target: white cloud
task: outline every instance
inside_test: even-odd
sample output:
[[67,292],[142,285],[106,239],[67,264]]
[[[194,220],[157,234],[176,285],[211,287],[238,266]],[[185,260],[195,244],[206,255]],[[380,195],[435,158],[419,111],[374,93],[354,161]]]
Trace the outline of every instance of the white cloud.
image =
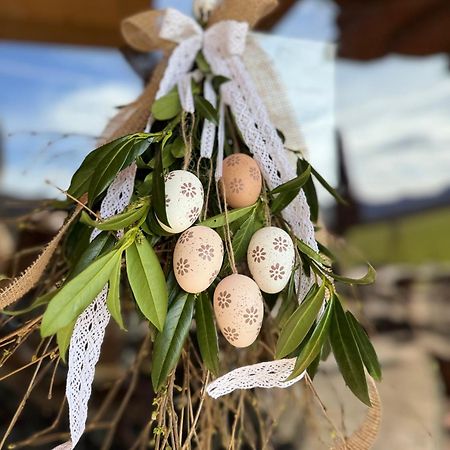
[[[57,196],[58,192],[55,188],[46,184],[45,180],[50,180],[53,184],[65,189],[69,184],[74,171],[84,157],[96,145],[90,140],[82,140],[73,138],[57,141],[51,146],[45,143],[47,139],[52,139],[55,135],[48,135],[44,134],[38,138],[30,138],[19,140],[20,136],[8,143],[7,149],[6,166],[0,181],[0,190],[22,197],[35,198]],[[66,95],[62,96],[54,103],[47,103],[44,110],[35,116],[32,126],[34,130],[41,132],[45,130],[63,134],[78,133],[85,135],[99,135],[110,118],[114,116],[117,106],[126,104],[134,100],[138,94],[136,86],[111,82],[99,86],[79,88]]]
[[[450,154],[450,127],[448,126],[450,114],[450,79],[447,73],[440,71],[443,61],[434,58],[426,60],[388,60],[384,66],[380,63],[370,71],[366,66],[345,65],[346,78],[341,80],[344,84],[343,91],[338,90],[340,98],[350,96],[352,101],[340,101],[337,118],[343,134],[350,174],[357,195],[363,200],[371,202],[380,202],[391,201],[407,196],[432,195],[449,186]],[[355,86],[354,91],[349,86]]]
[[60,99],[54,104],[50,104],[41,115],[41,122],[45,124],[47,129],[64,133],[100,134],[109,119],[112,118],[117,111],[117,106],[122,106],[129,103],[135,99],[139,93],[135,87],[128,84],[112,83],[108,83],[103,85],[90,87],[81,88],[68,94]]

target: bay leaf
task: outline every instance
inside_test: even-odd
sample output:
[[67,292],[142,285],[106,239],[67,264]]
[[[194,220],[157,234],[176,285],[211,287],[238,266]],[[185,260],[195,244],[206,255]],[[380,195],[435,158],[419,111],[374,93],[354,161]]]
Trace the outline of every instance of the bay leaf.
[[137,239],[133,244],[126,249],[126,267],[128,279],[135,298],[140,310],[144,315],[158,330],[162,330],[166,319],[168,300],[168,295],[165,277],[157,255],[146,238]]
[[330,332],[330,340],[333,352],[340,371],[346,384],[355,395],[366,405],[371,406],[363,363],[361,357],[359,350],[346,316],[339,300],[336,298],[334,311],[332,318]]
[[382,377],[381,369],[376,352],[365,330],[350,311],[346,311],[346,316],[360,353],[364,365],[371,376],[377,381],[381,381]]
[[125,329],[121,312],[120,293],[120,287],[121,265],[121,259],[118,259],[115,265],[112,270],[109,280],[108,294],[106,302],[108,310],[113,318],[117,323],[122,330],[126,330]]
[[282,358],[288,355],[296,349],[300,345],[315,321],[322,306],[325,294],[325,283],[321,284],[320,289],[317,285],[313,286],[307,296],[290,317],[283,327],[277,342],[275,356],[277,358]]
[[41,327],[41,334],[43,338],[52,335],[76,319],[101,291],[106,284],[110,276],[112,270],[118,259],[121,259],[122,249],[113,250],[91,263],[88,267],[62,287],[51,300],[43,316]]
[[217,375],[219,370],[219,359],[218,338],[213,316],[213,311],[210,299],[207,292],[199,294],[195,307],[195,318],[197,334],[197,339],[204,364],[213,374]]
[[320,353],[323,345],[328,336],[331,320],[333,314],[335,301],[334,296],[328,302],[324,312],[318,322],[312,333],[310,338],[303,347],[297,358],[293,371],[287,380],[291,380],[304,372]]
[[156,392],[161,389],[170,373],[176,366],[179,360],[184,343],[190,328],[194,312],[195,296],[182,292],[174,301],[171,305],[162,332],[158,333],[154,342],[151,375],[153,387]]

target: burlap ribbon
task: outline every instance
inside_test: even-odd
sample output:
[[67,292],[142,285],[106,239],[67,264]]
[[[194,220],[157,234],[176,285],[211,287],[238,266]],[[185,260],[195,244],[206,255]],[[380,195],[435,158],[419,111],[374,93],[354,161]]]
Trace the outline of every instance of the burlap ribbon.
[[0,293],[0,310],[4,309],[17,301],[30,291],[38,282],[42,276],[52,257],[65,233],[78,215],[82,208],[79,204],[76,209],[66,221],[52,240],[47,244],[42,252],[36,260],[19,276],[13,279]]

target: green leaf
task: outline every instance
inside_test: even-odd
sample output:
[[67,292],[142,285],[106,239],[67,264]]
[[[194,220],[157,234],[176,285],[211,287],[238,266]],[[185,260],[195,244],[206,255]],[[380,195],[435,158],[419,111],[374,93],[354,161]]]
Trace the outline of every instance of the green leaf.
[[303,347],[296,361],[295,366],[293,371],[286,381],[291,380],[305,371],[320,353],[323,345],[328,335],[331,319],[333,313],[335,300],[333,296],[332,299],[328,302],[324,312],[317,324],[309,340]]
[[120,295],[120,286],[121,264],[121,259],[118,259],[111,273],[109,281],[109,286],[107,298],[106,302],[108,310],[121,329],[125,331],[125,329],[121,312]]
[[291,274],[287,288],[284,290],[281,304],[276,317],[276,321],[279,327],[282,329],[289,318],[294,312],[298,306],[297,295],[295,291],[295,284],[296,270],[294,269]]
[[181,111],[181,104],[179,98],[178,92],[176,89],[172,89],[169,93],[162,97],[154,101],[151,110],[153,117],[157,120],[163,121],[171,119],[178,115]]
[[217,75],[212,78],[212,83],[214,90],[218,93],[219,93],[219,89],[221,85],[229,81],[231,79],[221,75]]
[[350,311],[346,311],[346,316],[359,351],[363,362],[369,373],[376,381],[381,381],[382,377],[381,369],[376,352],[366,332],[362,326],[353,315]]
[[311,171],[314,176],[319,182],[336,200],[342,204],[347,205],[348,203],[334,188],[330,186],[324,178],[311,166]]
[[326,361],[328,358],[331,352],[331,345],[329,337],[328,339],[326,339],[323,345],[320,358],[321,358],[322,361]]
[[354,394],[366,405],[371,406],[364,369],[359,350],[343,309],[338,298],[335,299],[335,306],[330,331],[330,337],[333,353],[341,373],[347,385]]
[[90,218],[90,216],[83,210],[81,214],[80,221],[85,224],[98,229],[108,231],[112,231],[121,230],[139,221],[142,217],[147,215],[150,206],[148,201],[145,201],[133,206],[132,205],[124,212],[101,221],[96,221]]
[[307,372],[312,381],[313,380],[317,372],[320,362],[320,353],[312,362],[309,366],[307,370]]
[[85,269],[98,257],[103,254],[111,250],[114,246],[116,239],[111,234],[105,233],[101,233],[93,239],[89,244],[85,251],[81,255],[76,263],[70,271],[67,277],[67,281],[75,277],[79,274]]
[[296,241],[298,250],[305,255],[311,259],[321,264],[321,265],[328,266],[329,262],[322,257],[322,256],[303,241],[299,238],[297,236]]
[[362,277],[358,279],[351,278],[338,275],[330,272],[329,275],[334,279],[341,282],[349,284],[362,285],[366,285],[371,284],[375,281],[376,277],[376,272],[374,268],[368,263],[367,262],[368,268],[367,274]]
[[158,221],[156,217],[155,212],[152,208],[147,217],[145,224],[150,232],[152,234],[156,236],[172,236],[173,234],[163,229]]
[[200,51],[199,51],[195,59],[197,66],[203,73],[210,73],[211,71],[211,69],[202,52]]
[[317,318],[325,296],[325,282],[319,287],[314,285],[304,300],[290,317],[282,329],[277,343],[275,355],[276,358],[283,358],[292,352],[300,345]]
[[71,323],[57,331],[56,337],[59,350],[59,354],[62,360],[66,363],[66,356],[70,343],[70,341],[76,321],[71,322]]
[[[314,181],[311,176],[307,181],[302,188],[305,194],[307,201],[310,208],[310,217],[312,222],[317,223],[319,210],[317,193],[315,188]],[[308,162],[304,160],[299,158],[297,161],[297,175],[300,175],[309,166]]]
[[67,261],[72,268],[74,264],[75,265],[90,244],[90,239],[92,232],[91,228],[83,224],[79,220],[69,227],[68,233],[64,241],[64,256]]
[[336,261],[336,256],[324,245],[317,241],[318,248],[320,253],[321,253],[331,260],[332,262]]
[[44,314],[41,326],[41,334],[43,338],[52,335],[69,324],[77,318],[100,292],[108,281],[111,272],[117,260],[121,258],[122,249],[111,251],[105,255],[97,259],[78,275],[62,287],[50,302]]
[[297,196],[299,192],[300,191],[291,190],[293,191],[290,191],[278,194],[271,202],[270,204],[270,208],[273,215],[274,215],[278,214],[288,206]]
[[219,368],[219,354],[217,333],[213,317],[213,309],[207,292],[203,292],[199,296],[196,303],[195,313],[195,317],[197,334],[197,338],[202,358],[205,365],[214,375],[217,375]]
[[166,203],[165,194],[165,183],[163,167],[162,158],[162,150],[161,147],[155,156],[155,168],[153,173],[152,184],[152,195],[153,207],[158,218],[163,224],[169,226],[167,217],[166,208],[165,201]]
[[141,238],[126,249],[126,263],[127,275],[134,295],[139,308],[146,318],[159,330],[163,329],[164,324],[167,312],[168,296],[166,283],[163,271],[161,267],[160,262],[154,250],[145,238]]
[[259,229],[263,227],[263,223],[257,218],[258,208],[255,208],[249,216],[234,235],[232,240],[232,244],[235,261],[238,262],[244,259],[251,238],[255,232]]
[[105,144],[99,147],[87,155],[80,166],[74,174],[67,192],[77,198],[78,198],[88,191],[89,184],[94,174],[97,164],[107,160],[108,157],[117,146],[121,145],[129,139],[129,136],[125,136]]
[[91,178],[88,188],[88,195],[89,205],[92,205],[98,196],[106,190],[117,174],[120,171],[129,165],[150,146],[150,141],[147,139],[143,140],[140,138],[133,137],[115,147],[102,162],[101,164],[97,164]]
[[195,107],[196,111],[205,119],[211,122],[217,126],[219,121],[218,116],[218,112],[209,101],[198,95],[194,96]]
[[299,191],[309,178],[311,173],[311,166],[308,165],[304,172],[295,178],[285,183],[278,186],[270,192],[273,194],[277,194],[292,191],[299,192]]
[[155,391],[158,391],[164,384],[171,371],[176,367],[186,338],[188,334],[193,316],[194,310],[195,297],[191,294],[183,292],[179,297],[175,299],[171,307],[168,312],[166,321],[162,332],[157,334],[154,344],[153,351],[153,358],[151,374],[152,382]]
[[166,145],[165,149],[170,152],[171,155],[175,158],[184,158],[186,148],[185,143],[182,137],[178,136],[174,141],[169,144]]
[[225,226],[226,223],[230,224],[239,219],[247,215],[255,209],[258,203],[254,204],[246,207],[234,209],[231,210],[226,213],[219,214],[203,221],[198,224],[204,226],[211,228],[216,228],[220,227]]
[[[309,278],[311,275],[311,261],[307,256],[300,252],[299,254],[301,262],[302,270],[303,271],[305,276]],[[318,275],[321,277],[322,276],[322,272]]]
[[152,182],[153,172],[149,172],[146,176],[143,181],[137,180],[136,179],[135,185],[136,187],[136,191],[139,197],[143,197],[148,196],[151,194],[152,188]]

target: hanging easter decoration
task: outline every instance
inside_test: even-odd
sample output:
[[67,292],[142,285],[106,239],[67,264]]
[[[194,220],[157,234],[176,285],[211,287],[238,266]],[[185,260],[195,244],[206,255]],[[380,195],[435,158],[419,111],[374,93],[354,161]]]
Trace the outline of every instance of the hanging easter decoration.
[[[319,251],[308,206],[318,199],[305,196],[303,188],[319,182],[330,188],[302,156],[292,163],[242,60],[249,26],[273,6],[271,1],[255,2],[255,11],[240,20],[236,10],[231,15],[226,1],[214,10],[197,7],[206,28],[175,10],[142,13],[123,22],[123,32],[129,44],[142,52],[162,48],[168,52],[142,99],[145,103],[138,116],[148,108],[147,121],[121,128],[115,123],[108,141],[91,152],[74,175],[67,192],[69,201],[83,210],[67,233],[69,237],[80,227],[92,234],[69,265],[64,281],[46,305],[41,324],[41,336],[57,336],[61,358],[68,358],[67,398],[69,403],[71,440],[64,448],[74,448],[84,432],[91,385],[106,327],[111,315],[121,328],[126,328],[126,317],[121,309],[120,282],[127,278],[139,316],[148,322],[156,337],[150,357],[154,391],[163,392],[177,367],[184,344],[195,325],[201,360],[208,369],[221,372],[219,351],[237,351],[255,345],[278,296],[285,314],[274,351],[277,359],[235,369],[232,376],[217,377],[205,390],[214,399],[239,388],[286,387],[303,378],[307,369],[318,364],[329,341],[347,385],[362,402],[371,405],[365,371],[378,380],[381,374],[372,346],[356,320],[342,306],[334,282],[365,283],[373,281],[373,269],[361,280],[344,279],[335,273],[325,248]],[[23,280],[18,279],[0,294],[2,308],[13,302]],[[217,346],[217,328],[222,336]]]

